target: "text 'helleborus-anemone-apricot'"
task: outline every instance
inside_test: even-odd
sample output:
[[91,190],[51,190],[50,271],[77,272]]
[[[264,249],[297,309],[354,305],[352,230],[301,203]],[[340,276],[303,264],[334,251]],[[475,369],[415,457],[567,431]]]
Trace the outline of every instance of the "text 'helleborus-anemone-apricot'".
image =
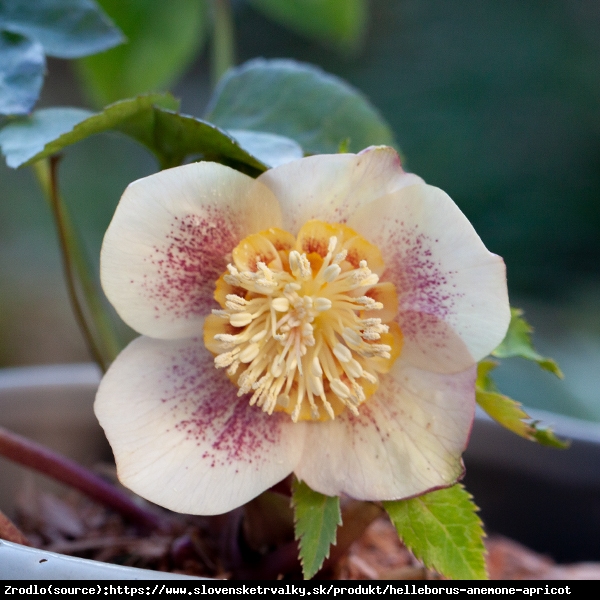
[[173,168],[132,183],[125,191],[105,238],[101,259],[102,284],[109,298],[125,322],[142,334],[119,355],[101,383],[94,408],[113,448],[121,481],[143,497],[175,511],[214,515],[240,506],[293,472],[317,492],[366,500],[401,499],[453,484],[462,474],[462,458],[474,415],[476,362],[496,347],[504,337],[510,317],[503,260],[486,249],[468,221],[445,193],[404,172],[393,149],[375,146],[360,153],[314,156],[273,168],[255,180],[220,164],[205,162]]

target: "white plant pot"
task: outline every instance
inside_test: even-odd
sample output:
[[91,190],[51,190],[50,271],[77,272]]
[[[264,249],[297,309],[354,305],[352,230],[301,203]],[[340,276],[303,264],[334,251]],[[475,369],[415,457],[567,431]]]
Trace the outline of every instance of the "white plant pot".
[[109,564],[96,561],[62,555],[7,542],[0,539],[0,580],[167,580],[180,579],[193,580],[205,579],[184,575],[161,572]]

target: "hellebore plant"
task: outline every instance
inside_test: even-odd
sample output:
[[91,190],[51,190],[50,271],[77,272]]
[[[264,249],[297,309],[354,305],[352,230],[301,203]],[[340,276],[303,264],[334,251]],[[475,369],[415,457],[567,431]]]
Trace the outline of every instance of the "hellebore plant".
[[405,499],[456,483],[463,473],[461,458],[474,419],[476,364],[503,340],[510,320],[504,262],[487,250],[465,217],[445,193],[402,171],[398,155],[389,147],[372,147],[358,154],[316,155],[277,167],[254,179],[216,163],[196,163],[164,171],[131,184],[125,192],[106,235],[101,256],[101,278],[106,294],[125,322],[143,334],[116,359],[100,384],[95,410],[114,451],[121,481],[141,496],[175,511],[197,514],[218,514],[239,507],[292,473],[320,494],[376,501]]
[[[137,494],[172,511],[213,516],[237,509],[271,489],[291,495],[296,540],[305,577],[312,577],[323,565],[344,516],[338,548],[346,547],[384,507],[406,545],[428,566],[451,578],[485,578],[483,532],[475,504],[459,482],[463,475],[462,455],[467,445],[477,403],[505,427],[528,439],[559,447],[550,430],[539,428],[515,402],[497,392],[490,377],[495,357],[523,356],[560,375],[557,365],[534,351],[522,313],[509,307],[504,262],[486,248],[462,212],[444,192],[403,171],[389,127],[360,93],[316,68],[288,61],[254,61],[228,72],[214,93],[206,121],[178,113],[178,102],[168,94],[153,94],[116,102],[98,113],[68,108],[45,109],[9,122],[0,132],[0,145],[11,168],[33,163],[58,225],[70,295],[90,348],[102,368],[110,364],[98,391],[94,409],[114,451],[120,481]],[[105,237],[101,254],[101,285],[123,321],[142,334],[116,356],[117,339],[80,249],[57,183],[58,152],[92,134],[115,130],[141,143],[155,155],[162,170],[127,186]],[[150,529],[165,524],[78,467],[0,430],[0,453],[68,482]],[[338,152],[349,134],[354,153]]]

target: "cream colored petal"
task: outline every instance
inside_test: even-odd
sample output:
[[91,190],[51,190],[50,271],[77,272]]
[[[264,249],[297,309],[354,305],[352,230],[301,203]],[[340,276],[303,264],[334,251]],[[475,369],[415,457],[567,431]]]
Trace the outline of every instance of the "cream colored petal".
[[357,208],[393,191],[421,181],[416,175],[404,173],[397,153],[390,147],[371,147],[358,154],[317,155],[292,162],[270,170],[260,176],[258,180],[270,188],[278,199],[281,205],[285,229],[296,235],[306,221],[317,219],[331,223],[345,223]]
[[510,314],[504,261],[488,251],[470,223],[448,195],[437,188],[419,183],[378,199],[355,213],[347,223],[380,248],[387,266],[380,281],[390,281],[396,286],[399,302],[398,320],[404,336],[403,360],[423,369],[446,373],[462,371],[491,352],[504,338],[510,319]]
[[343,493],[360,500],[396,500],[418,495],[430,490],[451,485],[461,477],[463,470],[461,456],[467,444],[475,410],[475,367],[459,374],[447,375],[432,373],[404,365],[394,368],[394,374],[383,378],[377,393],[359,408],[359,416],[355,417],[347,412],[334,420],[325,423],[309,424],[304,452],[295,473],[313,489],[327,495],[338,495]]
[[245,503],[288,475],[297,464],[303,444],[304,424],[292,424],[288,415],[276,414],[269,417],[259,409],[249,406],[247,397],[237,398],[237,390],[222,370],[215,369],[212,356],[198,339],[169,341],[140,337],[132,342],[118,357],[102,380],[95,402],[95,411],[114,452],[119,477],[125,486],[152,502],[178,512],[207,515],[224,513]]
[[227,167],[203,161],[163,171],[130,184],[123,195],[105,237],[101,254],[101,281],[107,296],[125,322],[138,331],[152,337],[171,338],[201,335],[203,319],[216,305],[213,298],[216,281],[226,267],[231,252],[242,238],[249,234],[281,223],[280,210],[276,199],[267,188],[249,177]]

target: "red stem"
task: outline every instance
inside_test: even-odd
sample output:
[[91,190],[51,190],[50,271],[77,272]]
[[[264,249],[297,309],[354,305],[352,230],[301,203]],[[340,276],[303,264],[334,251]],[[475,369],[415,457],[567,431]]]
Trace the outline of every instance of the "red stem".
[[0,454],[10,460],[40,472],[45,475],[70,486],[85,494],[92,499],[118,512],[144,530],[167,529],[167,523],[157,515],[137,505],[126,495],[112,485],[79,464],[35,442],[0,427]]

